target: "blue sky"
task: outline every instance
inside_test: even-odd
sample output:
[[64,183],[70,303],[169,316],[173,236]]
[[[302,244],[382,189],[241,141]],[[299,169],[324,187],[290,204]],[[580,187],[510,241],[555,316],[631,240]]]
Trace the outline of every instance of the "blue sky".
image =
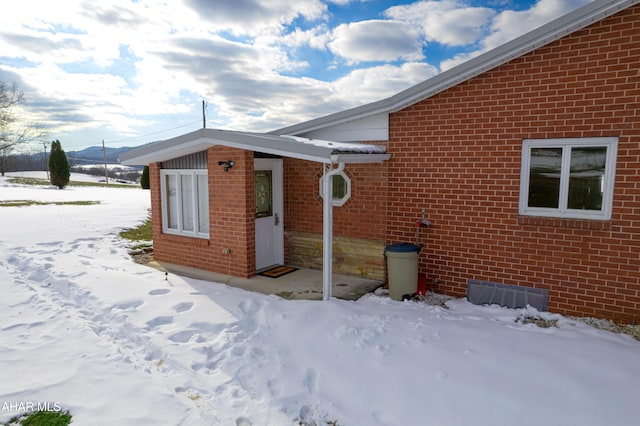
[[[50,139],[59,139],[67,152],[101,144],[103,139],[108,147],[135,146],[193,131],[202,126],[202,100],[206,100],[207,127],[251,131],[268,131],[388,97],[590,2],[592,0],[439,0],[419,1],[357,0],[115,0],[107,2],[92,0],[22,0],[12,3],[11,12],[0,15],[0,81],[17,84],[27,97],[23,117],[44,125]],[[33,145],[34,152],[43,145]]]

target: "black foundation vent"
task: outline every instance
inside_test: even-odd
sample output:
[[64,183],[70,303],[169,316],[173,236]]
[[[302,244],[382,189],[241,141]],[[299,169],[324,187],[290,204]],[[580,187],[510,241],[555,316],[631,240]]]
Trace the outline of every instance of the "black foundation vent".
[[529,305],[541,311],[547,311],[548,305],[548,290],[536,288],[504,284],[469,279],[467,286],[467,298],[471,303],[479,305],[488,304],[495,304],[511,308],[523,308]]

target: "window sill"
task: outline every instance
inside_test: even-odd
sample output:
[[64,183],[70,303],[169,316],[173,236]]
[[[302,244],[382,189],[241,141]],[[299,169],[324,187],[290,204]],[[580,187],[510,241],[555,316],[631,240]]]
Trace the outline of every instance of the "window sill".
[[185,242],[185,240],[191,240],[190,243],[196,246],[205,247],[209,246],[209,241],[208,237],[202,237],[191,235],[179,234],[167,233],[164,230],[161,236],[161,240],[166,241]]
[[537,216],[528,216],[518,215],[518,224],[522,225],[539,226],[543,226],[578,229],[599,230],[607,231],[611,229],[611,220],[576,219],[568,218],[561,218]]

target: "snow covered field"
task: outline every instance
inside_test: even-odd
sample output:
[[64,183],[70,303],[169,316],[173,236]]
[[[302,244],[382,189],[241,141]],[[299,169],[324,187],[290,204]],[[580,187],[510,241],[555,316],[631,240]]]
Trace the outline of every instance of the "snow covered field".
[[448,302],[448,309],[411,302],[398,302],[373,294],[356,301],[290,301],[205,282],[162,273],[130,261],[126,243],[116,235],[122,228],[136,226],[148,216],[149,192],[138,189],[71,187],[64,190],[11,184],[0,177],[0,200],[101,201],[94,205],[39,205],[0,208],[0,422],[16,415],[30,404],[57,404],[72,413],[74,425],[266,425],[323,424],[334,421],[339,425],[637,425],[640,399],[640,343],[628,336],[609,333],[557,316],[559,326],[545,329],[515,321],[523,311],[472,305],[461,299]]

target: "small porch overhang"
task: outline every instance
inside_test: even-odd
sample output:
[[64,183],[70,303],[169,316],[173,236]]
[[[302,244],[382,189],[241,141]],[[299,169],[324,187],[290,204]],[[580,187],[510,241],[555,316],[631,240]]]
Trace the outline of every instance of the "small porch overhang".
[[293,136],[223,130],[203,128],[193,132],[173,138],[148,144],[131,150],[121,155],[120,160],[123,165],[147,165],[151,163],[165,161],[205,150],[211,146],[222,146],[328,164],[351,163],[376,163],[385,161],[390,158],[385,146],[369,144],[340,142],[304,138]]
[[392,156],[386,152],[386,146],[358,143],[353,143],[311,139],[293,136],[231,131],[204,128],[187,134],[170,139],[149,144],[131,150],[122,155],[120,159],[121,163],[127,165],[145,165],[169,160],[202,151],[212,146],[222,146],[280,156],[305,160],[324,164],[323,239],[323,269],[322,273],[323,285],[322,299],[329,300],[332,296],[332,277],[333,273],[332,262],[333,236],[333,192],[332,177],[344,169],[346,163],[382,163]]

